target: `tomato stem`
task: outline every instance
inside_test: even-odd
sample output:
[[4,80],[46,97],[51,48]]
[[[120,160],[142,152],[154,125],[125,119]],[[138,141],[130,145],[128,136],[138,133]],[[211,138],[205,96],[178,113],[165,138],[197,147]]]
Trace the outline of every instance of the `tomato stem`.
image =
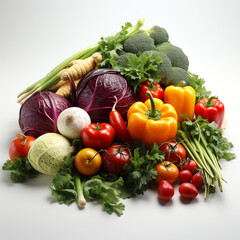
[[102,129],[102,128],[97,121],[97,127],[93,128],[96,130],[97,130],[97,131]]
[[18,132],[17,137],[21,139],[21,145],[25,146],[27,142],[27,136],[23,135],[25,134],[19,133]]

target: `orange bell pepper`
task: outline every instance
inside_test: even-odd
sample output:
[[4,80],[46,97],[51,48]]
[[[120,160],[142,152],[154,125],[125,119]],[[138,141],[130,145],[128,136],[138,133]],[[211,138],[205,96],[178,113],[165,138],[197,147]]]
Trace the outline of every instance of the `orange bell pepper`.
[[164,103],[167,103],[172,105],[175,109],[177,113],[178,117],[178,122],[181,122],[186,120],[187,119],[181,116],[181,115],[186,113],[188,117],[191,121],[192,120],[194,116],[195,106],[196,97],[195,95],[195,91],[192,87],[188,86],[184,87],[176,86],[169,86],[165,89],[164,96]]
[[159,144],[175,138],[177,131],[177,114],[173,106],[169,104],[164,104],[162,100],[152,97],[151,93],[148,90],[146,93],[149,97],[149,99],[145,101],[145,103],[139,101],[134,103],[129,109],[127,114],[128,124],[128,129],[130,134],[133,139],[137,139],[146,144],[147,147],[149,147],[155,142]]

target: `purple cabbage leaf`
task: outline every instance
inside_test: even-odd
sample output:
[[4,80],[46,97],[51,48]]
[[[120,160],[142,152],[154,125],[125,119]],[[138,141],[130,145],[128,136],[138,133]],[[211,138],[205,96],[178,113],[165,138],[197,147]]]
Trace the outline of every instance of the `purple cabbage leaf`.
[[19,116],[19,125],[23,133],[26,135],[32,136],[36,138],[43,134],[50,132],[56,133],[58,132],[57,125],[57,119],[60,113],[67,108],[71,107],[71,103],[67,99],[63,98],[52,92],[48,91],[41,91],[43,92],[38,92],[34,94],[27,100],[23,104],[20,109]]
[[130,106],[136,101],[136,97],[131,86],[127,82],[125,78],[121,76],[119,70],[107,69],[98,69],[92,71],[85,75],[78,85],[75,94],[75,104],[79,107],[85,110],[90,116],[92,122],[109,122],[109,115],[116,100],[115,97],[117,98],[116,110],[120,113],[124,120],[126,121],[127,117],[127,112]]

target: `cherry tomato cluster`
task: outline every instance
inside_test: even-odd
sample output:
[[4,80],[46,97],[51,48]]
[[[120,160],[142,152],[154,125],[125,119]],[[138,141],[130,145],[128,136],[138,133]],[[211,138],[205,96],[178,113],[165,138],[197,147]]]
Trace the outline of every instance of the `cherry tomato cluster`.
[[[131,138],[127,128],[120,114],[115,110],[114,106],[109,116],[109,123],[92,123],[84,128],[81,133],[81,137],[83,144],[86,147],[78,152],[75,158],[75,165],[77,170],[82,174],[88,176],[92,175],[98,172],[102,166],[107,173],[113,173],[119,175],[124,174],[124,166],[126,163],[130,163],[130,153],[126,144],[129,144],[133,142],[133,139]],[[115,139],[123,143],[119,144],[114,143]]]
[[158,194],[159,198],[166,201],[171,199],[174,195],[174,187],[173,185],[178,179],[180,183],[178,190],[181,198],[187,199],[191,199],[196,198],[199,192],[198,189],[204,186],[204,179],[203,175],[199,172],[197,164],[194,160],[187,159],[187,153],[184,147],[179,143],[173,141],[166,143],[158,147],[165,153],[165,160],[156,166],[157,174],[156,182],[158,183]]

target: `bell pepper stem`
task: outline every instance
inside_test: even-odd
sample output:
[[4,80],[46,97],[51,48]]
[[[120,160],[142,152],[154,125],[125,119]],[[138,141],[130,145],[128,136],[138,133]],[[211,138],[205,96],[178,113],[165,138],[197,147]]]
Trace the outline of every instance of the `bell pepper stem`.
[[151,93],[149,92],[151,91],[146,91],[145,95],[146,94],[149,97],[151,105],[151,109],[149,109],[146,113],[147,117],[152,119],[156,120],[160,119],[162,114],[161,113],[160,111],[156,109],[156,105],[153,97]]
[[203,104],[207,107],[212,107],[214,105],[214,101],[213,103],[212,99],[218,99],[218,97],[217,96],[213,96],[209,98],[207,102],[206,102]]

